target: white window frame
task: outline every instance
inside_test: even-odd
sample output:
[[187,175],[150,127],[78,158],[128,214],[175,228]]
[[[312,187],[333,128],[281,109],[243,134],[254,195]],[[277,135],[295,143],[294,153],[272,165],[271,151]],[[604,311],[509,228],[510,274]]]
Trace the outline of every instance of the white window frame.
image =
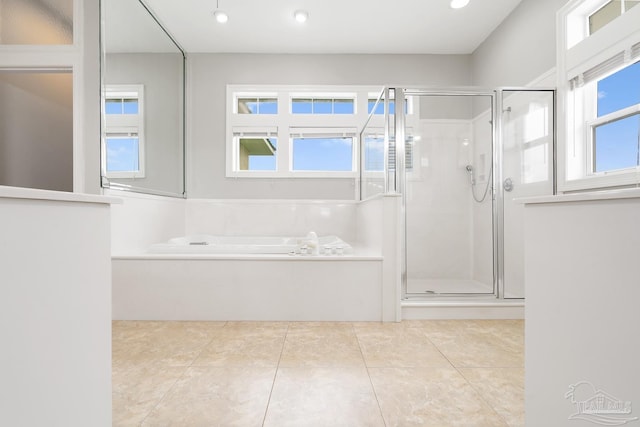
[[[241,99],[247,98],[266,99],[274,99],[278,100],[278,96],[277,92],[234,92],[234,97],[233,114],[247,114],[251,115],[251,113],[245,113],[238,111],[239,101]],[[268,114],[262,113],[258,113],[257,115],[273,116],[274,114],[269,113]],[[278,112],[280,112],[280,105],[278,105]]]
[[[414,117],[416,114],[417,106],[415,106],[413,101],[415,97],[405,97],[406,109],[408,110],[404,113],[407,119]],[[380,97],[380,93],[378,92],[371,92],[368,94],[367,105],[367,114],[371,114],[368,111],[368,106],[369,102],[376,102],[380,98],[380,103],[384,106],[384,96]],[[381,113],[376,113],[372,111],[373,117],[384,117],[384,111]],[[391,98],[390,102],[395,102],[395,100]],[[395,105],[394,110],[395,112]]]
[[[558,112],[565,112],[558,115],[558,191],[565,192],[591,190],[623,186],[636,185],[640,178],[640,168],[633,168],[593,173],[593,144],[592,129],[602,118],[596,118],[597,96],[597,81],[637,61],[640,57],[640,29],[637,24],[640,20],[640,6],[632,8],[592,34],[588,34],[588,19],[591,14],[608,2],[608,0],[572,0],[559,10],[557,17],[557,60]],[[582,77],[613,60],[614,57],[619,59],[617,68],[612,67],[582,87]],[[616,114],[625,114],[621,110]]]
[[[104,114],[105,120],[105,125],[103,134],[104,142],[104,146],[102,163],[103,175],[109,178],[122,178],[139,179],[145,177],[145,142],[144,119],[145,115],[144,100],[144,85],[140,84],[133,85],[105,85],[104,100],[125,98],[138,100],[138,114]],[[114,134],[119,135],[127,134],[131,135],[135,134],[138,138],[138,170],[126,171],[117,171],[109,172],[107,169],[107,144],[106,140],[109,136]]]
[[[357,115],[357,94],[354,92],[345,91],[347,92],[294,92],[289,94],[289,98],[288,107],[291,114],[297,116],[301,115],[318,116],[327,116],[338,115],[340,116]],[[311,99],[312,109],[315,101],[317,100],[332,101],[332,110],[334,105],[335,101],[344,100],[349,100],[353,102],[354,112],[352,113],[318,113],[314,112],[310,113],[293,113],[293,102],[298,99]]]
[[[232,130],[232,147],[228,148],[228,152],[230,149],[232,156],[232,160],[237,176],[249,175],[254,177],[258,174],[263,174],[267,175],[274,172],[264,170],[258,171],[244,170],[240,169],[240,146],[239,141],[243,136],[247,136],[257,138],[268,138],[272,136],[278,139],[278,131],[277,127],[234,127]],[[278,167],[278,158],[277,154],[281,144],[279,138],[275,152],[276,156],[275,160],[276,164],[276,171]]]
[[[294,85],[227,85],[226,106],[226,129],[225,133],[226,159],[226,176],[236,178],[357,178],[359,174],[358,166],[359,162],[360,144],[358,132],[367,119],[367,104],[369,94],[375,92],[380,93],[383,87],[345,85],[341,86],[315,85],[310,86]],[[330,133],[341,134],[346,133],[354,133],[354,140],[352,158],[353,166],[351,171],[292,171],[293,141],[291,135],[301,131],[309,135],[314,132],[319,135]],[[277,128],[276,171],[251,171],[239,170],[237,149],[234,142],[234,129],[260,130]],[[354,114],[292,114],[291,102],[292,98],[309,97],[336,99],[355,98]],[[273,97],[274,93],[278,101],[278,114],[238,114],[237,109],[237,99],[244,97]]]
[[[588,165],[586,171],[587,176],[594,176],[619,175],[631,173],[636,174],[636,167],[632,167],[621,169],[596,172],[595,167],[596,156],[595,155],[595,129],[600,126],[608,124],[629,117],[640,114],[640,103],[618,110],[614,111],[603,116],[590,119],[586,121],[585,131]],[[589,95],[595,97],[598,95]]]

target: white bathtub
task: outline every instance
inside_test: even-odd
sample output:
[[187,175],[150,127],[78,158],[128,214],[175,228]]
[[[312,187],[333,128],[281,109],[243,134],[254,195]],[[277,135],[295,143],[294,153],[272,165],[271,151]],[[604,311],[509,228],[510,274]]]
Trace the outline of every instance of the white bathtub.
[[[353,254],[353,247],[336,236],[325,236],[317,237],[317,243],[308,236],[302,237],[239,236],[217,236],[201,234],[170,239],[168,242],[155,244],[149,247],[148,252],[159,254],[278,254],[301,255],[338,255]],[[317,251],[312,250],[316,244]]]
[[[223,236],[200,234],[171,239],[167,242],[152,245],[143,253],[112,255],[112,296],[113,318],[119,320],[213,320],[264,321],[383,321],[383,257],[379,254],[353,253],[353,248],[337,236],[316,237],[313,232],[303,237]],[[322,250],[316,254],[311,253],[312,246]]]

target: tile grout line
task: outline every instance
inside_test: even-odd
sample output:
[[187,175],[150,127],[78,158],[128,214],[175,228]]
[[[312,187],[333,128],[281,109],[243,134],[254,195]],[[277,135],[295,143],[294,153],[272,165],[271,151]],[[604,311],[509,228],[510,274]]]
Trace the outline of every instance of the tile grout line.
[[358,334],[354,325],[352,325],[356,339],[363,361],[364,366],[367,373],[368,378],[378,407],[383,424],[386,427],[387,425],[380,403],[377,393],[370,374],[369,367],[364,356],[364,355]]
[[274,388],[275,384],[279,371],[280,364],[287,338],[290,327],[290,322],[287,322],[287,328],[285,332],[280,353],[274,374],[272,384],[267,401],[261,426],[264,426],[269,409]]
[[[202,347],[198,355],[196,355],[188,366],[183,366],[184,370],[181,374],[173,383],[167,390],[153,407],[149,411],[142,420],[138,426],[142,426],[149,417],[158,407],[163,401],[179,381],[184,377],[186,373],[193,365],[193,364],[199,357],[207,346],[212,343],[215,337],[212,336],[210,340],[204,345]],[[225,328],[228,322],[225,322],[221,328]]]
[[[457,367],[454,367],[462,377],[483,402],[504,422],[505,426],[511,426],[507,421],[494,407],[484,396],[469,380]],[[466,368],[469,369],[497,369],[495,368]]]
[[[483,394],[479,392],[467,378],[460,370],[460,368],[453,363],[440,349],[428,336],[427,332],[423,332],[426,338],[437,350],[449,363],[464,380],[472,389],[477,395],[487,406],[493,412],[505,423],[505,426],[509,427],[509,424],[505,418],[499,413],[496,410],[485,398]],[[478,369],[477,367],[475,368],[469,368],[472,369]]]

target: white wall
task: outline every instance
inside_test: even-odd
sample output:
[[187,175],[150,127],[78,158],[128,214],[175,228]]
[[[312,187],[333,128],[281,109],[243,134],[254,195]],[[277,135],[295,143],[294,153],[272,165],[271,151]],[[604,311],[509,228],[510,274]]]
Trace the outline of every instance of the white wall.
[[555,14],[568,0],[523,0],[519,5],[477,49],[472,55],[473,84],[477,86],[493,87],[506,86],[523,86],[556,66],[556,47]]
[[240,199],[353,199],[355,195],[354,179],[233,179],[225,177],[225,144],[226,84],[241,84],[386,85],[467,85],[471,83],[470,57],[466,55],[270,55],[248,54],[191,54],[188,58],[189,88],[189,120],[188,195],[195,198]]

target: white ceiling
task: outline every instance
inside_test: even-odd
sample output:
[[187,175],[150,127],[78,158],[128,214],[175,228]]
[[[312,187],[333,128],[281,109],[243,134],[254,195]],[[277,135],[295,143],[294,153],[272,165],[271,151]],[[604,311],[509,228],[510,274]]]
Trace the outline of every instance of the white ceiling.
[[[247,53],[344,53],[471,54],[522,0],[472,0],[466,8],[458,10],[451,9],[447,0],[218,0],[220,8],[230,16],[226,24],[218,24],[212,16],[216,6],[216,0],[143,0],[186,52]],[[308,10],[309,19],[304,25],[293,20],[293,12],[298,9]],[[106,0],[107,4],[116,0]]]

